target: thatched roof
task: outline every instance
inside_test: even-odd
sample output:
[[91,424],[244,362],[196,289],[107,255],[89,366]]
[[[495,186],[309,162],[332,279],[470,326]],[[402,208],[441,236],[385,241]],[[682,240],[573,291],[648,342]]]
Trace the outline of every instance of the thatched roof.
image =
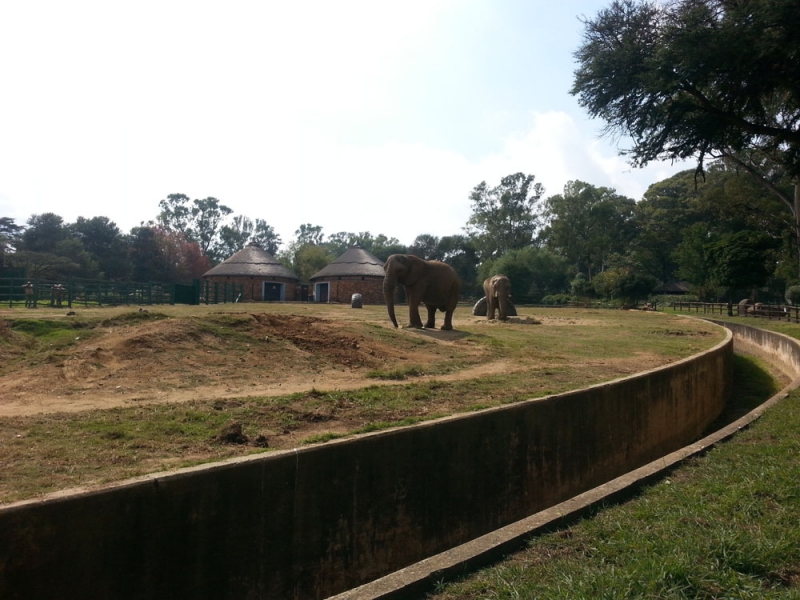
[[233,255],[215,267],[204,273],[203,277],[218,276],[230,276],[279,277],[299,281],[299,279],[293,272],[278,261],[269,253],[256,244],[251,244]]
[[351,277],[362,277],[383,278],[385,274],[383,268],[384,262],[379,259],[364,249],[359,243],[349,249],[340,257],[310,277],[311,281],[321,279],[346,276]]
[[652,292],[659,294],[686,294],[690,292],[690,283],[683,281],[673,281],[671,282],[663,283],[655,288]]

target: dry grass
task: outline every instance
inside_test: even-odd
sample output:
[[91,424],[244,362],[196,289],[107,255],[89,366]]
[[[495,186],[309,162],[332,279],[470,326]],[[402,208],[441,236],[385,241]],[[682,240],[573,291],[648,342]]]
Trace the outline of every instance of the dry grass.
[[[638,312],[520,309],[520,317],[509,323],[490,323],[459,307],[452,332],[392,329],[381,306],[355,310],[341,305],[248,305],[213,307],[160,307],[143,314],[131,309],[91,309],[66,318],[62,311],[0,311],[8,333],[0,342],[0,389],[5,390],[0,402],[0,502],[9,502],[71,487],[100,485],[137,475],[252,453],[290,447],[390,426],[400,426],[456,412],[470,411],[573,389],[662,365],[713,346],[723,338],[720,328],[680,317]],[[241,425],[243,437],[223,435],[231,424]]]

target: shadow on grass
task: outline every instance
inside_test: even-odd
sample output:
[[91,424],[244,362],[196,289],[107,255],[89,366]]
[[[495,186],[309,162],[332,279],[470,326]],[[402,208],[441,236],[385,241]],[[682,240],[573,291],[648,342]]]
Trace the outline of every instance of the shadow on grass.
[[740,418],[759,406],[784,387],[765,367],[761,361],[752,357],[734,354],[734,371],[732,397],[719,417],[709,427],[703,434],[703,437],[723,427]]

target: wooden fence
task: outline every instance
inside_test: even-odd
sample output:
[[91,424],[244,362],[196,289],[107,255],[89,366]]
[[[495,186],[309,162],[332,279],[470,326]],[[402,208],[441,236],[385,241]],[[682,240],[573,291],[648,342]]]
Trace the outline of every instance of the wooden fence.
[[745,305],[732,304],[729,311],[729,305],[725,303],[681,302],[674,302],[670,305],[675,311],[703,314],[731,315],[740,317],[765,318],[771,320],[783,320],[789,322],[800,323],[800,306],[788,305],[775,305],[758,303]]

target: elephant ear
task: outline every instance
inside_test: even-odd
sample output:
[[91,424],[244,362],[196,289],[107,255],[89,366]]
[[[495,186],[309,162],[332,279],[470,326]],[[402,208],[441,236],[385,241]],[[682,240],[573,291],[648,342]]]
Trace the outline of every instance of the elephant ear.
[[404,257],[406,261],[404,264],[408,268],[405,280],[405,285],[413,285],[424,276],[424,274],[427,269],[427,263],[423,260],[413,255],[409,255]]

